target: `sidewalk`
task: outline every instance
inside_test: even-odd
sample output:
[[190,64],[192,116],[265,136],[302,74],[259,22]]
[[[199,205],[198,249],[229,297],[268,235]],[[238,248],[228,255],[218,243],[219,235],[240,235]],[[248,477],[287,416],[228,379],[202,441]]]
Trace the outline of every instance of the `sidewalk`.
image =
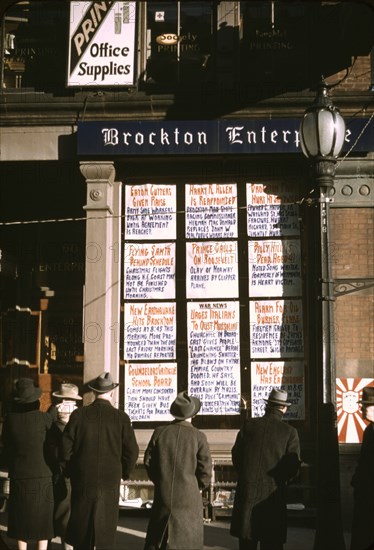
[[[128,511],[120,511],[119,524],[117,528],[116,545],[116,550],[143,550],[145,535],[149,516],[147,513]],[[238,550],[238,540],[230,536],[229,529],[229,522],[226,518],[221,520],[204,524],[204,550]],[[312,550],[314,539],[314,529],[300,526],[289,526],[288,531],[288,541],[284,546],[284,550]],[[8,538],[5,533],[6,527],[6,519],[5,514],[0,514],[0,528],[4,540],[11,550],[16,550],[17,546],[14,540]],[[49,546],[49,550],[61,550],[62,547],[59,539],[54,539]],[[350,534],[345,532],[346,546],[349,549]],[[325,550],[333,550],[330,547]],[[32,549],[31,544],[28,550]]]

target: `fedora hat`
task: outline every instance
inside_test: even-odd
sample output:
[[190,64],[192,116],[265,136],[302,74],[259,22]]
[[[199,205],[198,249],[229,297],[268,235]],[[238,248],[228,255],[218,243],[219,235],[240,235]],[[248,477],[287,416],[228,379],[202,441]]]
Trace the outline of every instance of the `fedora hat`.
[[71,383],[61,383],[60,387],[58,391],[53,392],[53,396],[63,399],[68,399],[81,400],[82,398],[78,393],[79,391],[77,386]]
[[112,390],[117,387],[120,383],[114,383],[111,376],[110,372],[102,372],[96,379],[89,383],[88,382],[88,387],[92,390],[98,393],[106,393]]
[[40,397],[43,391],[39,387],[35,387],[32,379],[26,378],[19,378],[15,385],[15,390],[14,399],[17,403],[22,404],[31,403],[37,401]]
[[368,386],[362,389],[362,398],[357,402],[365,405],[374,405],[374,387],[372,386]]
[[192,417],[196,415],[199,411],[201,407],[201,401],[197,397],[189,396],[187,391],[179,392],[176,398],[173,402],[170,407],[170,412],[176,420],[184,420]]
[[286,391],[281,389],[277,389],[273,388],[270,393],[267,399],[263,400],[267,403],[285,406],[289,406],[292,404],[289,402],[287,402],[287,399],[288,395]]

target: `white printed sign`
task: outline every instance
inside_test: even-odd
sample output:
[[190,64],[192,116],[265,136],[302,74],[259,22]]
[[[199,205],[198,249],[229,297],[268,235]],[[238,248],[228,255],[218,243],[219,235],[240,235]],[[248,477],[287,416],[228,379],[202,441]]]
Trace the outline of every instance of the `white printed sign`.
[[279,183],[266,184],[247,183],[247,231],[249,237],[271,237],[300,235],[299,220],[299,210],[297,202],[300,199],[298,194],[289,189],[289,186]]
[[124,358],[127,360],[140,360],[145,359],[150,360],[175,359],[176,355],[176,304],[172,302],[163,302],[141,303],[124,303]]
[[125,189],[125,239],[135,240],[166,239],[176,239],[176,185],[165,185],[145,184],[143,185],[127,185]]
[[268,362],[262,361],[255,361],[251,363],[251,413],[252,417],[263,416],[266,404],[265,401],[273,388],[282,389],[288,392],[288,400],[291,404],[287,411],[285,418],[289,420],[301,420],[305,418],[305,390],[304,367],[303,362],[299,361],[289,361],[285,362],[281,361]]
[[238,264],[237,241],[205,241],[203,242],[186,242],[186,249],[187,276],[186,287],[187,298],[238,298]]
[[223,238],[236,238],[238,234],[237,223],[237,187],[235,183],[225,184],[188,184],[185,186],[186,230],[186,239],[195,239],[208,238],[212,239]]
[[301,287],[301,261],[300,240],[295,240],[286,239],[282,240],[261,240],[249,241],[248,246],[249,276],[249,293],[250,297],[280,296],[300,296],[302,292]]
[[250,326],[251,358],[261,358],[302,357],[304,352],[303,345],[302,300],[289,299],[287,300],[254,300],[250,302]]
[[125,410],[130,417],[131,421],[171,421],[173,418],[169,411],[171,404],[175,398],[177,393],[177,363],[126,363],[125,368]]
[[240,342],[239,319],[239,302],[199,302],[187,303],[187,314],[189,369],[188,373],[189,381],[189,392],[201,399],[202,405],[201,413],[207,415],[221,414],[225,415],[239,414],[240,410]]
[[135,41],[136,19],[136,2],[114,2],[110,1],[92,2],[78,2],[70,2],[70,19],[67,86],[74,87],[101,86],[125,86],[134,85],[135,77]]
[[175,243],[125,243],[124,252],[124,295],[125,299],[175,299]]

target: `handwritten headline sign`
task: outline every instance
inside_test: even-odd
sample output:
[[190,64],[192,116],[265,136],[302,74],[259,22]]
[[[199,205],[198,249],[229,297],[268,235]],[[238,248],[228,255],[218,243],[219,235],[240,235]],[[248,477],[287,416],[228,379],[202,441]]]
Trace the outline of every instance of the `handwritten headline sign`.
[[175,243],[125,243],[124,250],[124,293],[125,299],[175,299]]
[[262,237],[295,236],[300,234],[299,221],[299,210],[297,202],[300,198],[299,194],[291,189],[286,184],[278,183],[265,184],[253,183],[247,183],[247,231],[249,237]]
[[262,361],[257,362],[255,361],[251,363],[251,397],[252,395],[251,409],[252,417],[263,416],[266,404],[264,400],[267,399],[270,393],[273,388],[282,389],[288,392],[288,400],[291,404],[285,416],[287,420],[301,420],[305,418],[305,390],[304,367],[303,362],[299,361],[289,361],[285,362],[281,361],[270,362]]
[[186,184],[185,189],[186,229],[185,231],[187,239],[193,239],[208,238],[212,239],[223,238],[236,238],[238,233],[237,222],[237,187],[235,183],[223,184],[211,183],[213,184]]
[[169,411],[171,403],[175,399],[177,392],[177,363],[127,363],[125,366],[125,409],[132,421],[168,421],[173,419]]
[[248,242],[249,280],[249,294],[252,297],[271,296],[300,296],[302,292],[301,285],[301,259],[300,240],[295,240],[285,239],[283,240],[256,240]]
[[186,242],[186,252],[187,276],[186,287],[187,298],[238,298],[238,262],[237,241],[205,241],[203,242]]
[[165,185],[145,184],[143,185],[127,185],[125,188],[125,239],[135,240],[162,239],[176,239],[176,185]]
[[286,300],[254,300],[250,302],[250,324],[251,358],[257,358],[302,357],[304,352],[303,343],[302,300],[288,299]]
[[121,86],[134,84],[135,46],[136,2],[115,2],[111,1],[91,2],[76,1],[70,3],[69,51],[68,58],[68,72],[67,85],[83,87],[90,86]]
[[125,323],[124,328],[124,357],[128,360],[134,360],[145,359],[150,360],[175,359],[176,355],[176,304],[173,302],[154,302],[150,303],[124,303],[124,310]]
[[199,302],[187,303],[188,352],[189,358],[189,369],[188,376],[190,393],[200,398],[202,402],[201,413],[207,415],[226,414],[238,414],[240,406],[240,357],[239,302]]

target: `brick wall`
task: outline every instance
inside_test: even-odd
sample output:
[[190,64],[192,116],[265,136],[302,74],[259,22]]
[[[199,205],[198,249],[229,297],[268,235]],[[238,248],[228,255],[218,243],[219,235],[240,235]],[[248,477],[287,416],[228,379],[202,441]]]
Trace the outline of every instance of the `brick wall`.
[[[335,303],[335,334],[337,377],[373,377],[374,373],[374,287],[367,287],[366,289],[352,292],[338,297]],[[331,256],[333,277],[338,282],[342,279],[357,279],[374,278],[374,208],[333,208],[331,212]]]

